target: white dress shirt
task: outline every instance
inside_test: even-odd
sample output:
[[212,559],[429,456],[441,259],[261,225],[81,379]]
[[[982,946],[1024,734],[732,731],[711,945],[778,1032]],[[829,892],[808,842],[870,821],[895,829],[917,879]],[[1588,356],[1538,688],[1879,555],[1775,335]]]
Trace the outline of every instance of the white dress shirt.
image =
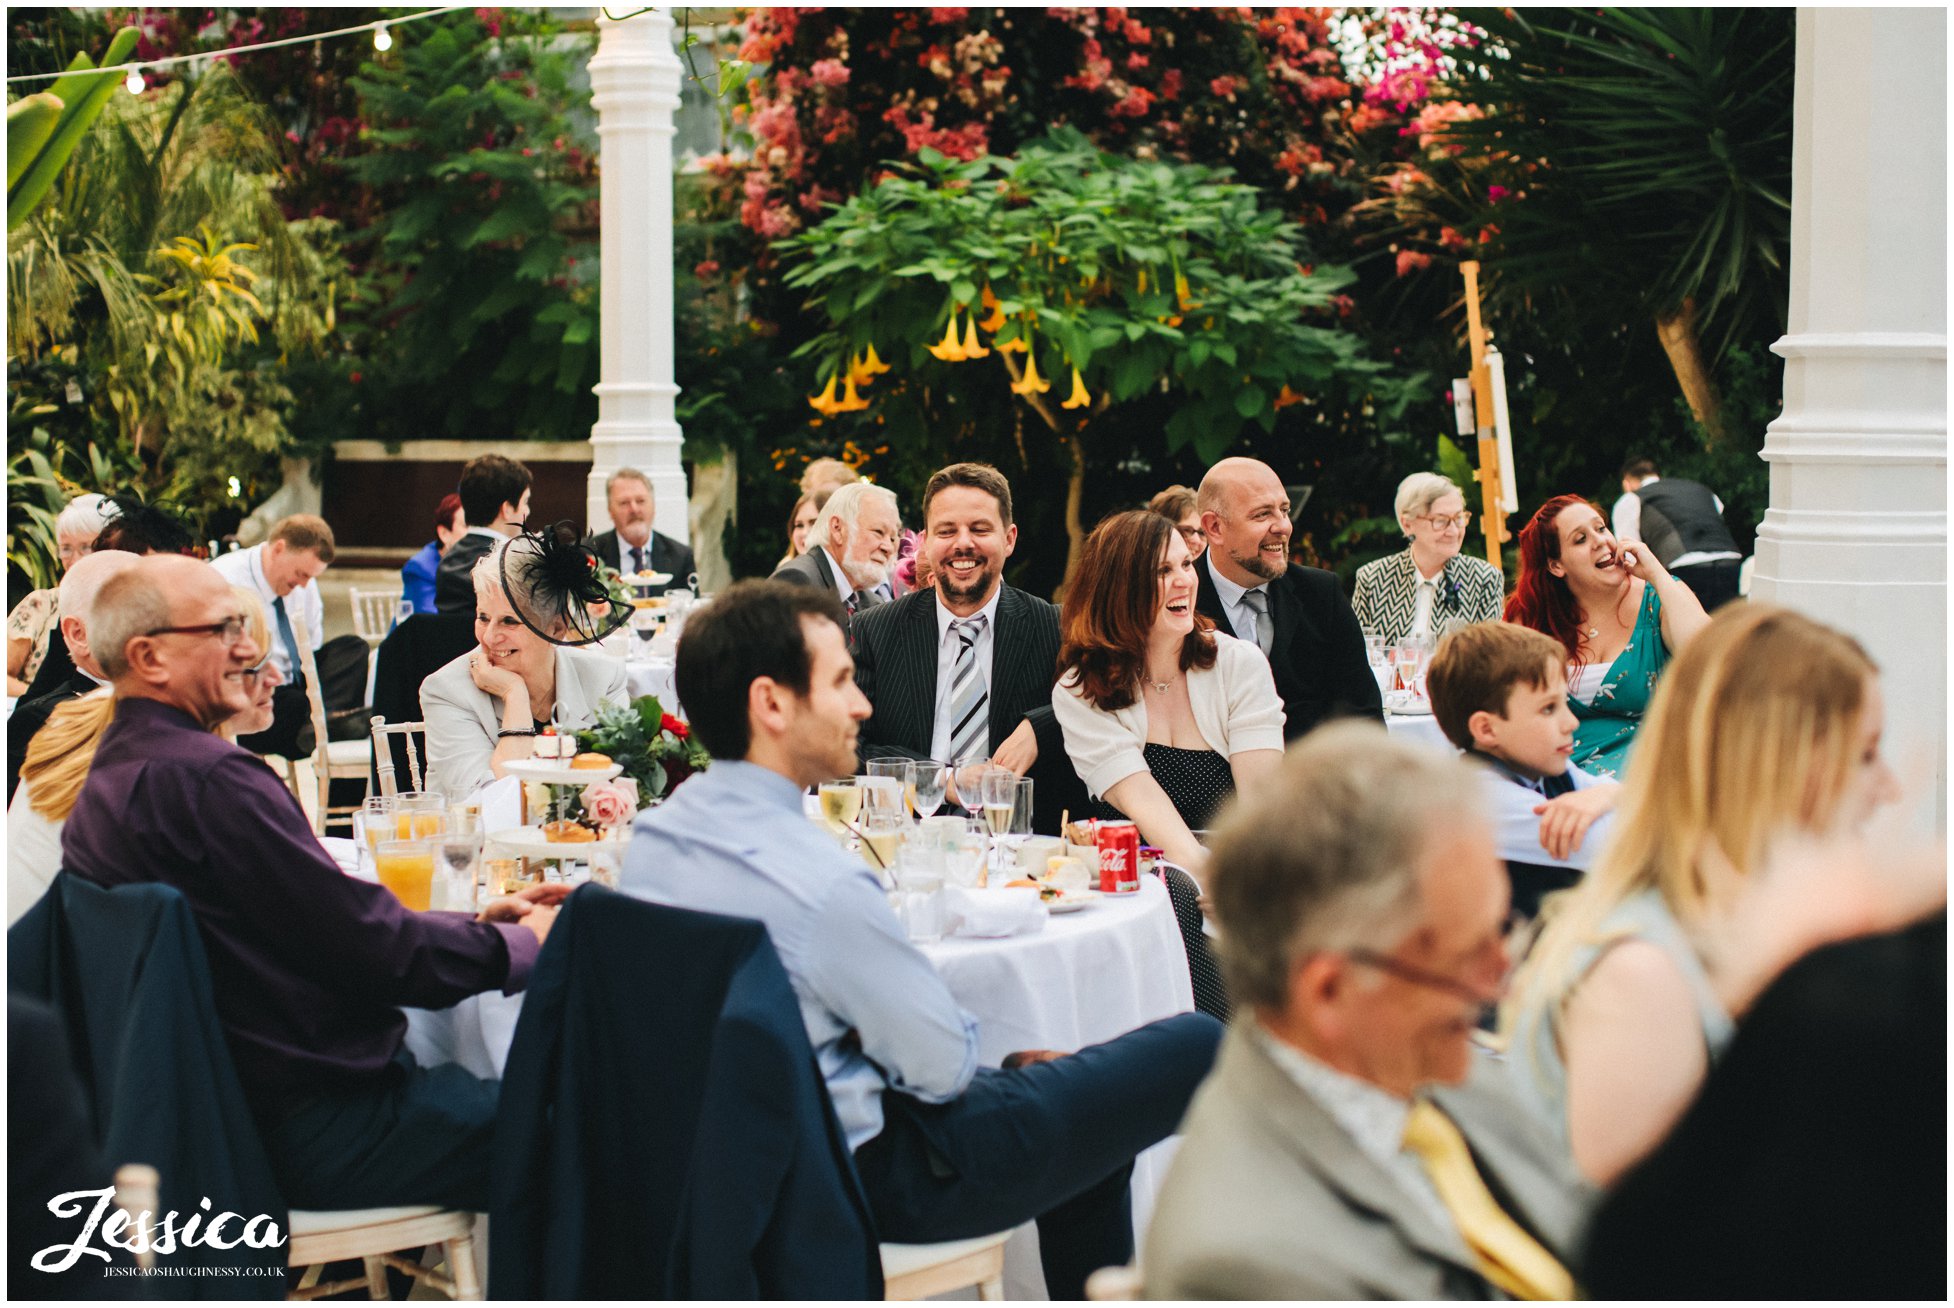
[[1443,1230],[1456,1230],[1455,1219],[1441,1200],[1420,1160],[1403,1149],[1403,1135],[1412,1105],[1380,1088],[1334,1069],[1269,1033],[1257,1022],[1249,1029],[1273,1061],[1342,1128],[1359,1150],[1386,1172]]
[[1264,581],[1253,587],[1244,588],[1232,582],[1212,566],[1212,550],[1203,556],[1202,565],[1206,566],[1219,594],[1224,611],[1235,636],[1259,648],[1258,631],[1259,615],[1242,599],[1250,590],[1261,591],[1268,601],[1268,583]]
[[856,592],[840,562],[824,544],[814,546],[828,559],[831,571],[837,589],[837,596],[846,608],[849,598]]
[[[1616,822],[1612,811],[1594,820],[1579,846],[1565,859],[1552,857],[1539,841],[1540,816],[1532,810],[1545,801],[1545,792],[1495,758],[1474,754],[1489,764],[1496,777],[1492,784],[1492,813],[1498,857],[1507,861],[1588,871],[1611,836]],[[1570,763],[1567,772],[1574,791],[1580,791],[1605,781]]]
[[1433,618],[1438,590],[1443,574],[1443,564],[1438,575],[1428,577],[1414,564],[1414,617],[1407,636],[1430,640],[1433,633]]
[[[1641,542],[1640,523],[1641,502],[1638,493],[1631,492],[1619,497],[1612,509],[1612,523],[1613,533],[1618,541]],[[1678,556],[1666,566],[1671,570],[1704,562],[1741,558],[1739,553],[1728,551],[1690,551]],[[1712,492],[1712,498],[1719,515],[1726,510],[1722,500]],[[1661,479],[1655,474],[1642,478],[1641,486],[1652,485]]]
[[[934,609],[939,633],[936,696],[930,758],[948,762],[954,724],[950,720],[954,674],[962,641],[950,631],[950,623],[960,620],[944,604],[939,593]],[[1001,582],[994,590],[988,602],[972,618],[982,615],[987,621],[972,645],[977,669],[988,694],[991,686],[996,619],[1002,588]]]
[[[278,598],[266,577],[263,562],[264,543],[250,548],[218,556],[210,562],[230,584],[252,590],[262,600],[270,636],[270,657],[285,685],[295,681],[290,659],[279,632],[274,605]],[[305,624],[309,646],[316,652],[322,645],[324,622],[323,603],[317,582],[313,579],[284,597],[286,613],[293,626],[295,640],[300,622]]]

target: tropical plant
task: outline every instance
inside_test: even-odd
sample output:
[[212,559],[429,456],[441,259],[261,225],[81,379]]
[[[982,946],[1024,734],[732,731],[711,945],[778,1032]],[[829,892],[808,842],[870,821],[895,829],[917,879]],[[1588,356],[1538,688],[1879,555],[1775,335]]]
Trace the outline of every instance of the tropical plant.
[[1727,435],[1715,378],[1716,363],[1732,344],[1781,331],[1787,298],[1794,10],[1741,8],[1463,11],[1490,39],[1462,57],[1462,83],[1486,112],[1447,123],[1436,134],[1483,184],[1460,187],[1461,230],[1489,232],[1484,250],[1489,298],[1541,313],[1570,331],[1592,333],[1622,321],[1652,322],[1693,418],[1713,443]]
[[[1336,319],[1333,297],[1351,278],[1342,270],[1307,266],[1295,227],[1222,171],[1196,165],[1143,162],[1100,152],[1076,132],[1062,131],[1006,160],[987,156],[963,163],[926,148],[916,164],[849,201],[818,226],[778,244],[791,261],[787,284],[804,290],[826,326],[796,353],[818,360],[813,407],[826,418],[871,408],[867,390],[880,373],[901,370],[889,387],[1009,387],[1063,446],[1069,465],[1066,520],[1069,576],[1083,542],[1082,497],[1095,423],[1110,409],[1165,391],[1177,402],[1164,423],[1170,452],[1191,447],[1205,463],[1221,457],[1249,422],[1270,433],[1281,410],[1295,404],[1314,409],[1346,394],[1390,421],[1422,390],[1423,378],[1393,378]],[[995,366],[975,376],[936,367],[994,357]]]
[[122,64],[136,46],[139,34],[134,27],[124,27],[113,36],[99,66],[83,52],[75,53],[66,75],[55,80],[44,90],[24,97],[8,106],[8,197],[7,224],[10,231],[26,218],[43,198],[108,101],[119,81],[114,74],[88,71]]

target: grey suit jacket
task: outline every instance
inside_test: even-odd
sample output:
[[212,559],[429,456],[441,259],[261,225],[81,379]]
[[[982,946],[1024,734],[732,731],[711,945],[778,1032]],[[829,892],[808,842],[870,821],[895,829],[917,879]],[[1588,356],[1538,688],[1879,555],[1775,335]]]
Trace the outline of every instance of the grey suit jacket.
[[[811,548],[804,553],[779,565],[769,579],[829,590],[838,600],[843,594],[835,573],[835,566],[823,548]],[[885,602],[872,592],[864,592],[857,610],[864,610]]]
[[[1438,1226],[1260,1046],[1241,1017],[1230,1029],[1213,1073],[1197,1094],[1182,1128],[1183,1138],[1156,1205],[1142,1260],[1145,1296],[1152,1299],[1382,1299],[1405,1300],[1478,1299],[1494,1296],[1456,1230]],[[1501,1069],[1479,1062],[1467,1083],[1432,1096],[1465,1134],[1481,1173],[1504,1207],[1563,1261],[1571,1258],[1594,1196],[1524,1107],[1504,1094]]]
[[[474,682],[468,663],[476,649],[470,649],[426,678],[419,693],[426,730],[427,767],[426,786],[430,791],[453,795],[466,794],[494,780],[491,762],[501,724],[502,701],[483,692]],[[556,703],[549,712],[558,725],[582,729],[593,724],[597,706],[626,699],[625,671],[621,661],[598,652],[557,647],[556,652]]]

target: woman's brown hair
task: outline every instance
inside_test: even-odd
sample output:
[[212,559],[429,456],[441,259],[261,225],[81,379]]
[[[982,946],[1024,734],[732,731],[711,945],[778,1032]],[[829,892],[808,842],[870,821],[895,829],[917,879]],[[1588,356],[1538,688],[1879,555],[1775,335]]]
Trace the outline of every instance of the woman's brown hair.
[[[1076,667],[1083,697],[1100,709],[1113,713],[1132,705],[1144,668],[1149,634],[1158,610],[1161,560],[1177,530],[1172,520],[1147,510],[1129,510],[1102,520],[1085,542],[1078,568],[1067,589],[1061,616],[1062,644],[1058,660],[1060,675]],[[1183,642],[1179,660],[1181,670],[1212,667],[1217,659],[1212,620],[1196,613],[1195,626]]]

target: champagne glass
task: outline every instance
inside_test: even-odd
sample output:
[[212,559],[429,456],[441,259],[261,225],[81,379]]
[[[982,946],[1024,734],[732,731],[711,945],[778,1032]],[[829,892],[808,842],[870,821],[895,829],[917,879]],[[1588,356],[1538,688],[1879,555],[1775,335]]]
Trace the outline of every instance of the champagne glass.
[[846,836],[849,828],[855,821],[860,811],[862,800],[862,793],[852,777],[821,784],[819,794],[822,816],[831,831],[838,837]]
[[1017,777],[1006,769],[998,768],[984,774],[980,782],[981,810],[986,826],[993,837],[1003,836],[1009,832],[1016,796]]
[[948,780],[947,769],[944,764],[933,760],[916,760],[909,763],[906,790],[910,807],[919,821],[934,815],[945,799]]

